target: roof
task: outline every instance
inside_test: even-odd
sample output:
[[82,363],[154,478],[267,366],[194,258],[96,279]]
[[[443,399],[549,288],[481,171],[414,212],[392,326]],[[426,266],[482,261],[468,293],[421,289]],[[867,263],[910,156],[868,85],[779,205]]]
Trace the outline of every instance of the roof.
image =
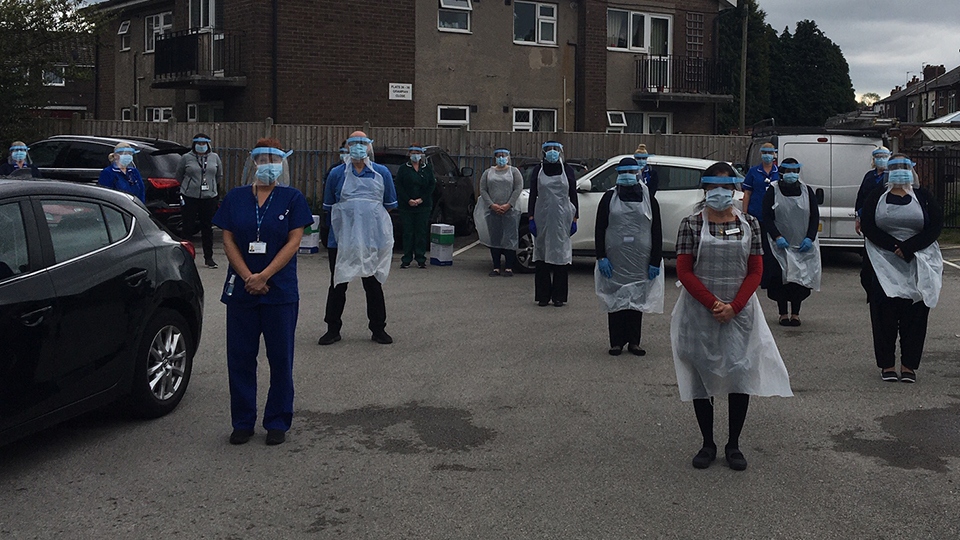
[[117,143],[126,142],[137,148],[155,149],[187,148],[182,145],[174,141],[159,139],[140,137],[126,137],[122,136],[112,137],[108,137],[81,135],[55,135],[43,140],[58,140],[87,141],[107,144],[115,146]]
[[899,100],[901,98],[941,88],[954,86],[960,83],[960,65],[947,72],[928,81],[920,81],[900,91],[878,101],[877,103],[887,103]]
[[139,207],[146,213],[146,209],[140,201],[128,193],[122,192],[94,184],[78,182],[43,179],[16,179],[0,177],[0,196],[35,195],[65,195],[88,196],[112,202],[125,208]]
[[920,131],[925,138],[933,142],[952,143],[960,143],[960,128],[945,127],[940,128],[921,127]]
[[955,123],[960,124],[960,110],[935,119],[930,121],[926,124],[950,124]]
[[101,10],[107,12],[120,11],[132,8],[143,7],[153,4],[166,3],[174,4],[173,0],[106,0],[93,5],[92,8]]

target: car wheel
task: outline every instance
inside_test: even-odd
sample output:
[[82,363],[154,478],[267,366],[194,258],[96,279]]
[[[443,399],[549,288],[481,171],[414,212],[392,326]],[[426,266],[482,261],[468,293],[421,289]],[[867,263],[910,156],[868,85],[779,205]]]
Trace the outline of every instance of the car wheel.
[[465,219],[456,225],[455,230],[457,236],[467,236],[473,234],[476,230],[474,218],[475,203],[469,203],[467,210],[467,215]]
[[533,259],[533,237],[529,230],[527,225],[523,224],[520,228],[519,233],[518,249],[516,254],[517,258],[517,263],[516,270],[522,273],[532,273],[535,269],[535,265]]
[[174,410],[184,395],[191,375],[193,357],[195,349],[187,322],[180,314],[172,310],[161,308],[151,319],[147,325],[137,349],[137,355],[130,400],[134,413],[142,418],[155,418],[163,416]]

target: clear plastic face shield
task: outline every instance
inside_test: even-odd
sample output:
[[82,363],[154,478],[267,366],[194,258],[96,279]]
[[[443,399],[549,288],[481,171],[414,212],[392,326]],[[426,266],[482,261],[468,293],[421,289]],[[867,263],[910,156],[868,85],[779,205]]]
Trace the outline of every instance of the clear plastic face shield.
[[9,163],[19,163],[26,162],[27,160],[29,148],[25,144],[19,143],[14,143],[9,149]]
[[200,154],[205,154],[210,152],[211,150],[212,141],[208,138],[204,137],[195,137],[192,141],[192,149],[195,153]]
[[633,186],[639,183],[638,175],[641,168],[639,164],[634,165],[630,164],[624,165],[619,165],[615,168],[618,174],[616,182],[617,185],[626,186]]
[[648,153],[635,153],[634,158],[638,163],[638,164],[641,169],[647,166],[649,155]]
[[780,177],[785,183],[791,184],[799,181],[802,164],[798,163],[779,163]]
[[510,160],[510,151],[506,149],[501,148],[494,151],[494,155],[495,163],[497,167],[505,167],[509,164]]
[[339,149],[339,158],[341,162],[345,164],[350,162],[350,153],[349,149],[345,146],[344,146]]
[[886,169],[889,159],[892,154],[886,147],[882,147],[877,149],[872,152],[872,165],[877,169]]
[[735,176],[705,176],[701,178],[701,186],[705,193],[704,205],[718,212],[723,212],[733,206],[734,198],[734,191],[739,190],[741,179]]
[[347,147],[349,154],[350,160],[354,162],[363,162],[369,166],[374,161],[373,140],[365,136],[354,136],[347,139]]
[[767,164],[771,164],[775,161],[777,153],[777,149],[772,147],[761,147],[760,151],[762,163]]
[[888,191],[894,188],[901,188],[910,192],[917,179],[914,169],[914,163],[909,159],[905,157],[898,157],[889,160],[887,170]]
[[274,184],[285,186],[290,185],[290,176],[288,158],[294,151],[283,152],[285,151],[272,147],[258,147],[253,149],[244,167],[242,177],[244,185],[258,184],[263,186]]
[[114,147],[114,152],[109,157],[113,163],[121,167],[135,167],[134,161],[134,157],[139,151],[128,145]]
[[544,158],[547,163],[562,163],[563,159],[563,146],[559,142],[549,141],[542,145],[542,149],[544,153]]
[[411,163],[421,163],[424,157],[425,149],[422,147],[416,146],[412,146],[408,148],[408,153],[409,159]]

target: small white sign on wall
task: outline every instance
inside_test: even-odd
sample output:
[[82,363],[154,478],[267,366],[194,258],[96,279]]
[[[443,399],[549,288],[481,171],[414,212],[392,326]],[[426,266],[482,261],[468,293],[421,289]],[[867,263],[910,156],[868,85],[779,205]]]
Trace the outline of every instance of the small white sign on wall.
[[389,100],[412,100],[412,93],[413,91],[412,84],[406,83],[389,83]]

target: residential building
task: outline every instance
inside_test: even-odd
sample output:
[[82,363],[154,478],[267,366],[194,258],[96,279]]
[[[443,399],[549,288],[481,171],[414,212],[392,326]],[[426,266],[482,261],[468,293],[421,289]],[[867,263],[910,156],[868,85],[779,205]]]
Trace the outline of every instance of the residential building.
[[576,1],[372,0],[349,5],[329,0],[109,0],[101,6],[114,15],[115,36],[99,59],[115,67],[100,67],[100,84],[105,96],[101,117],[163,120],[172,115],[181,120],[258,121],[270,116],[277,123],[401,126],[464,126],[474,130],[714,133],[717,104],[732,101],[726,87],[731,77],[718,68],[716,35],[718,14],[733,5],[727,0],[580,0]]
[[875,106],[885,117],[894,118],[906,123],[923,123],[960,110],[960,101],[957,96],[960,92],[960,66],[948,71],[941,65],[926,65],[923,70],[923,79],[914,76],[904,87],[897,87],[892,90],[890,96],[879,101]]

